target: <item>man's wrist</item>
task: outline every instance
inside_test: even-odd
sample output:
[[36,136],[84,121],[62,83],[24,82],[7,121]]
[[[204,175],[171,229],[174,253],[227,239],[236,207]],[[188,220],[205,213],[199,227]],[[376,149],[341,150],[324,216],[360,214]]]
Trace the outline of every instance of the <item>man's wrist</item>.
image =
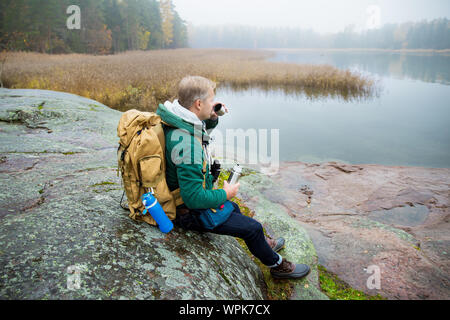
[[223,191],[225,194],[225,200],[224,201],[228,200],[228,193],[225,189],[221,189],[219,190],[223,190]]

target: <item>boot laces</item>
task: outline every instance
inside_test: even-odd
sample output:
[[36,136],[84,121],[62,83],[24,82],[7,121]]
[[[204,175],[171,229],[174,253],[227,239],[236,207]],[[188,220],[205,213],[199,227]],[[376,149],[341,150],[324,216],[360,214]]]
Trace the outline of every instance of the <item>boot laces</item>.
[[291,272],[295,269],[295,265],[284,258],[283,257],[281,264],[277,267],[273,268],[275,271],[280,272],[287,273]]

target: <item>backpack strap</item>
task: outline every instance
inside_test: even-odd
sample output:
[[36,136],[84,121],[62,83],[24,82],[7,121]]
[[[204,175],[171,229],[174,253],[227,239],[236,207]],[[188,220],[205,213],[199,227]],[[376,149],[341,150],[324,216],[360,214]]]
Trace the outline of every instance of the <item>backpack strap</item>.
[[203,188],[206,189],[206,166],[207,164],[205,158],[203,161],[203,166],[202,170],[203,176]]
[[184,203],[184,202],[180,194],[180,188],[174,189],[176,190],[171,191],[171,193],[175,201],[175,206],[177,207],[182,204]]
[[162,124],[165,124],[163,125],[173,128],[177,128],[175,126],[171,125],[170,124],[166,122],[161,119],[162,120],[160,120]]

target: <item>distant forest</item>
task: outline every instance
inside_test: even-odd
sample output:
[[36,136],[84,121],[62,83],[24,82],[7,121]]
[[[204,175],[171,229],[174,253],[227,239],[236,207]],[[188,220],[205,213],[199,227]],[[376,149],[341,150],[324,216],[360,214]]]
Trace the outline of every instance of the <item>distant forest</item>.
[[[385,24],[381,28],[368,30],[361,33],[355,32],[352,26],[348,26],[344,31],[332,34],[321,34],[309,29],[277,27],[227,26],[194,26],[185,22],[176,11],[172,0],[0,0],[0,50],[17,51],[34,51],[46,53],[72,53],[111,54],[131,50],[169,49],[189,47],[196,48],[241,48],[245,49],[262,48],[371,48],[394,49],[450,49],[450,22],[446,17],[429,21],[412,22],[400,24]],[[70,5],[77,5],[80,9],[80,29],[71,29],[67,28],[67,21],[73,14],[66,11]]]
[[450,20],[443,18],[430,21],[411,22],[400,24],[386,24],[377,29],[373,29],[360,33],[355,32],[352,26],[348,26],[343,32],[331,34],[320,34],[310,29],[308,30],[298,28],[278,27],[222,26],[188,26],[189,40],[191,47],[196,48],[224,47],[231,48],[244,48],[248,49],[257,48],[370,48],[393,49],[450,49]]
[[[131,50],[143,50],[187,47],[188,38],[186,25],[177,12],[171,0],[21,0],[0,0],[0,47],[4,50],[12,50],[35,51],[46,53],[77,53],[108,54]],[[67,8],[72,5],[77,5],[80,9],[80,29],[68,29],[67,22],[73,12],[67,13]]]

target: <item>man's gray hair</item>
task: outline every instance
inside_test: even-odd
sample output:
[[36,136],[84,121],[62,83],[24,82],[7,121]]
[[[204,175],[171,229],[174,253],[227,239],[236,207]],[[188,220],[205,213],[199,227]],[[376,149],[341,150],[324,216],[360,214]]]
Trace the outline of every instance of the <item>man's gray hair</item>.
[[188,108],[198,99],[204,101],[208,96],[209,90],[210,88],[214,90],[216,88],[216,84],[212,81],[206,78],[199,76],[186,76],[179,82],[178,89],[178,101],[183,107]]

